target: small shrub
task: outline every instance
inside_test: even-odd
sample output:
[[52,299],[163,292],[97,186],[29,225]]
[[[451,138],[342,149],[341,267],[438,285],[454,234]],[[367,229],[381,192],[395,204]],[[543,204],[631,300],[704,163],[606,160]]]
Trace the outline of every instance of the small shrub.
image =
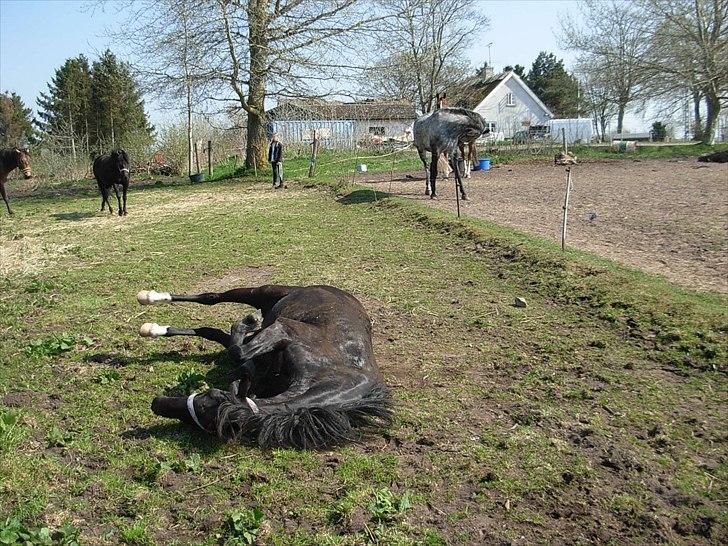
[[143,545],[150,545],[154,543],[147,534],[146,528],[142,522],[138,522],[131,526],[126,528],[121,531],[121,541],[126,544]]
[[[0,452],[6,451],[12,448],[20,436],[19,423],[21,415],[19,411],[13,410],[0,410]],[[1,539],[0,544],[2,544]]]
[[55,532],[51,532],[48,527],[32,528],[25,527],[17,518],[8,518],[4,522],[0,521],[0,545],[46,546],[79,546],[79,537],[80,531],[69,524],[65,524]]
[[170,469],[169,465],[161,462],[156,459],[147,459],[132,466],[132,478],[136,481],[145,485],[150,486],[154,484],[158,479],[161,476]]
[[177,395],[188,395],[195,391],[200,390],[207,386],[204,375],[190,370],[191,371],[184,371],[177,376],[177,385],[167,385],[165,392],[168,396]]
[[66,447],[72,443],[72,436],[68,433],[63,431],[58,427],[54,425],[49,431],[47,435],[47,441],[49,447]]
[[224,543],[227,546],[251,545],[255,543],[258,536],[263,518],[263,514],[260,509],[256,508],[245,512],[237,511],[231,512],[228,516],[225,527],[225,536],[227,537]]
[[95,381],[102,385],[107,385],[115,382],[119,380],[121,376],[117,370],[111,369],[110,370],[106,370],[102,372],[96,377]]
[[652,139],[655,141],[660,141],[660,142],[665,140],[667,136],[667,127],[663,122],[655,121],[652,126]]
[[72,334],[64,333],[45,339],[40,339],[32,340],[26,347],[25,351],[28,356],[35,357],[54,356],[72,350],[76,344],[76,339]]
[[408,493],[404,493],[399,499],[396,499],[393,493],[388,489],[384,488],[375,492],[375,497],[373,501],[369,503],[368,508],[372,515],[372,519],[378,523],[387,523],[392,521],[409,509],[411,505]]
[[171,469],[178,473],[188,473],[199,474],[202,470],[203,462],[199,454],[194,453],[187,458],[174,462],[170,465]]

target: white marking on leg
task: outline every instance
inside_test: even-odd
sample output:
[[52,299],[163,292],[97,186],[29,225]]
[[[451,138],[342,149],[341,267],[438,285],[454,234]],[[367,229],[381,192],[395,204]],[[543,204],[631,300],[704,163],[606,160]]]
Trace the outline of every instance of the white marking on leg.
[[145,323],[140,327],[139,334],[142,337],[148,337],[152,338],[164,336],[168,333],[169,326],[161,326],[156,323]]
[[171,302],[172,300],[171,294],[167,292],[157,292],[153,290],[142,290],[137,294],[137,298],[138,302],[142,305],[151,305],[155,303],[162,302]]

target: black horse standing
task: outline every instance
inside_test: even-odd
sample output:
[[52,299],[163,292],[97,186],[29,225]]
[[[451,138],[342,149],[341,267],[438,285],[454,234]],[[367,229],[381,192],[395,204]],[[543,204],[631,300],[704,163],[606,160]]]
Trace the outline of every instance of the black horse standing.
[[13,215],[5,189],[5,184],[7,180],[8,174],[16,168],[20,169],[25,179],[30,179],[32,175],[30,164],[30,156],[27,150],[16,148],[9,148],[5,149],[0,149],[0,193],[7,207],[9,215]]
[[136,296],[140,303],[184,301],[210,305],[226,302],[248,304],[260,310],[262,314],[253,314],[232,326],[231,334],[212,328],[182,329],[147,323],[140,328],[143,337],[177,336],[198,336],[222,344],[240,367],[242,378],[232,383],[229,393],[214,389],[187,397],[156,397],[152,403],[152,411],[158,415],[179,419],[226,439],[258,444],[262,447],[282,446],[303,449],[315,449],[353,439],[354,428],[384,426],[391,422],[391,398],[388,388],[382,383],[373,353],[370,321],[360,302],[350,294],[330,286],[303,287],[267,285],[255,288],[240,288],[221,293],[207,293],[196,295],[175,295],[144,290]]
[[[110,213],[114,213],[108,200],[110,191],[112,187],[117,199],[119,216],[127,215],[127,193],[129,182],[129,157],[126,151],[122,149],[116,149],[107,154],[103,155],[96,158],[93,163],[93,172],[102,196],[101,212],[104,210],[104,203],[108,206]],[[120,196],[118,186],[122,186],[123,198],[123,208]]]

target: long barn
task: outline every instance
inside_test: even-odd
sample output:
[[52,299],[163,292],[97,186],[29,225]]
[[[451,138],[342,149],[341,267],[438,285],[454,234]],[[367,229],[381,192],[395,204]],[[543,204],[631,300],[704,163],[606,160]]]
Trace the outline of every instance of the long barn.
[[279,133],[286,144],[310,143],[315,129],[323,147],[339,149],[352,149],[357,146],[393,141],[406,142],[412,140],[412,125],[417,116],[412,105],[404,101],[380,101],[340,102],[311,99],[284,102],[267,112],[269,134]]

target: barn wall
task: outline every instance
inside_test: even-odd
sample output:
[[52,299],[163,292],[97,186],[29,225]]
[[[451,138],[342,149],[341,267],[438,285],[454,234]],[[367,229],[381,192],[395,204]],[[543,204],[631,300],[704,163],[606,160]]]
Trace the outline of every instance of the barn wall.
[[[544,110],[516,80],[510,78],[501,86],[496,89],[477,106],[475,111],[482,115],[486,122],[496,123],[496,132],[503,134],[504,138],[511,138],[515,132],[526,129],[523,122],[530,121],[532,125],[544,125],[550,118]],[[511,106],[506,105],[508,93],[513,93],[515,105]]]
[[269,137],[273,133],[279,133],[284,144],[311,143],[313,130],[318,130],[323,148],[349,149],[354,147],[354,122],[347,120],[305,120],[301,121],[275,121],[268,124]]
[[383,137],[385,140],[391,138],[400,139],[404,138],[408,130],[411,138],[412,127],[414,120],[359,120],[355,122],[355,133],[358,139],[367,137],[371,134],[369,130],[372,127],[384,128],[384,133]]

